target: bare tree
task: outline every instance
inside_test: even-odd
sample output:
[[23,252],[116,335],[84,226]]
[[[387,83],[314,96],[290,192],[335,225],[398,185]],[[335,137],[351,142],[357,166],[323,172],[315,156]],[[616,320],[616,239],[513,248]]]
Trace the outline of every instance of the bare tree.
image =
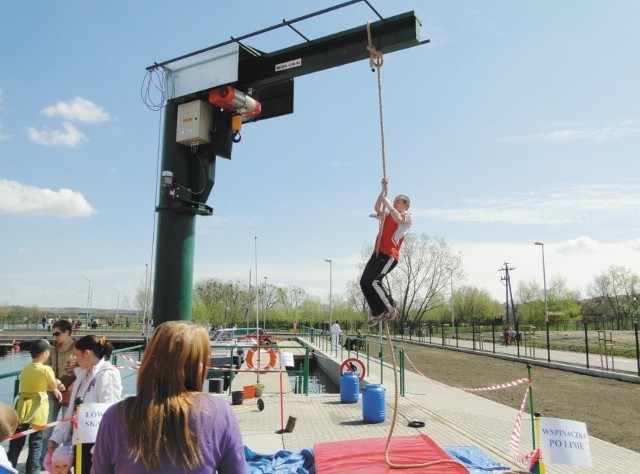
[[[582,313],[581,307],[579,303],[579,292],[569,289],[566,282],[566,279],[560,276],[553,276],[549,282],[547,289],[547,299],[549,318],[550,323],[556,323],[565,322],[579,318]],[[521,306],[521,311],[525,316],[529,323],[544,323],[544,289],[540,287],[536,280],[532,279],[531,281],[519,283],[517,290],[518,299]]]
[[214,279],[210,279],[197,282],[194,287],[193,295],[194,301],[197,305],[203,309],[203,313],[198,315],[203,321],[213,325],[223,324],[223,316],[225,305],[225,295],[224,293],[225,287],[223,283]]
[[501,307],[500,303],[492,299],[488,291],[472,286],[464,286],[455,291],[454,304],[454,309],[458,319],[470,323],[492,319],[501,312]]
[[520,281],[516,289],[516,296],[521,308],[520,312],[529,323],[533,323],[538,320],[544,320],[544,300],[543,289],[535,279],[533,279],[527,282]]
[[135,307],[140,313],[149,318],[151,318],[152,313],[151,308],[153,299],[152,295],[152,291],[151,287],[145,289],[145,281],[146,280],[142,279],[138,288],[134,296],[134,303]]
[[347,288],[345,294],[346,302],[351,309],[362,315],[363,319],[367,319],[369,310],[367,304],[366,300],[362,291],[358,280],[352,280],[348,282]]
[[304,289],[297,286],[290,285],[283,287],[276,287],[277,292],[276,297],[278,301],[285,309],[290,310],[295,309],[306,297],[306,293]]
[[640,289],[640,277],[632,272],[629,268],[625,267],[612,265],[603,273],[595,277],[592,283],[586,289],[592,298],[601,298],[607,305],[613,314],[617,329],[625,329],[627,321],[630,320],[631,315],[635,314],[638,310],[640,303],[638,299],[638,292]]
[[456,280],[461,280],[463,276],[461,265],[461,257],[453,253],[444,238],[438,237],[431,237],[425,234],[417,235],[409,234],[405,239],[401,251],[401,257],[396,269],[388,276],[389,283],[396,298],[396,305],[398,312],[396,317],[399,323],[403,325],[411,319],[416,323],[420,323],[425,317],[427,311],[443,304],[442,298],[438,298],[439,293],[447,291],[452,277]]

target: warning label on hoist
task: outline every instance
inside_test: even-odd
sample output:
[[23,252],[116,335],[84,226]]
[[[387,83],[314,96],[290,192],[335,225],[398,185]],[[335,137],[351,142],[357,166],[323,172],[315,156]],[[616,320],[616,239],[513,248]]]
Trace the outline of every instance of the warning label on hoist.
[[276,72],[285,70],[296,67],[300,67],[301,65],[301,58],[297,59],[278,64],[275,65],[275,70]]

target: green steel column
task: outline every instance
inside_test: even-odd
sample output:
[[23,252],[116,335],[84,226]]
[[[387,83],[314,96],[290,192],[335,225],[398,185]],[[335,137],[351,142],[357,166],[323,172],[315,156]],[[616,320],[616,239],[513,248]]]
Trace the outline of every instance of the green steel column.
[[[173,197],[164,193],[159,182],[159,202],[158,206],[156,248],[154,274],[152,317],[156,326],[163,322],[173,320],[190,320],[192,309],[192,291],[195,237],[195,214],[187,210]],[[165,109],[161,166],[160,171],[169,171],[173,173],[175,183],[188,184],[190,180],[190,169],[193,158],[190,154],[188,148],[176,142],[177,104],[169,102]]]
[[192,311],[192,293],[195,233],[195,215],[180,213],[170,210],[160,210],[158,217],[156,256],[153,301],[153,319],[156,326],[164,321],[179,320],[190,320]]

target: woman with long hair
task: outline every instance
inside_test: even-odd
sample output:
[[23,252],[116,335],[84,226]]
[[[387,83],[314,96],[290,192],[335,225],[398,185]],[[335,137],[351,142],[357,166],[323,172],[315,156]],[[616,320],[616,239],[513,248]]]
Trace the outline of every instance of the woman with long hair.
[[210,360],[210,343],[207,329],[186,321],[168,321],[158,326],[148,344],[137,376],[137,395],[126,399],[107,409],[101,421],[94,449],[92,473],[98,474],[119,473],[194,473],[242,474],[247,472],[240,428],[234,413],[227,401],[202,392]]
[[[113,345],[103,336],[87,335],[76,340],[74,349],[77,366],[74,370],[76,376],[67,413],[75,413],[76,409],[84,403],[99,403],[112,404],[120,400],[122,392],[122,385],[120,373],[109,361],[113,350]],[[51,457],[58,446],[71,444],[74,429],[71,420],[55,427],[48,443],[48,452],[47,456]],[[82,474],[88,474],[91,466],[91,452],[92,444],[88,443],[82,445]]]

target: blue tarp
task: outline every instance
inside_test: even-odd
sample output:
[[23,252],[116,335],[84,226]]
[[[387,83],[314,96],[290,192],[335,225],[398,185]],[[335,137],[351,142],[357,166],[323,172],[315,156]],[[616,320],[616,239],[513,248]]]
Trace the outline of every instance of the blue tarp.
[[314,461],[313,450],[305,449],[298,451],[291,451],[281,450],[273,454],[264,454],[256,453],[246,446],[244,446],[245,458],[249,474],[269,474],[273,473],[292,474],[315,474],[315,465]]
[[483,474],[494,471],[503,470],[509,470],[509,467],[500,465],[499,463],[488,456],[478,448],[473,446],[444,446],[443,449],[454,459],[464,464],[469,470],[470,474]]
[[[273,454],[263,454],[257,453],[245,446],[244,451],[249,474],[315,474],[315,466],[313,450],[305,449],[298,451],[291,451],[281,450]],[[494,471],[509,470],[509,467],[501,465],[476,447],[472,446],[446,446],[442,448],[454,459],[464,464],[471,474],[484,474]]]

